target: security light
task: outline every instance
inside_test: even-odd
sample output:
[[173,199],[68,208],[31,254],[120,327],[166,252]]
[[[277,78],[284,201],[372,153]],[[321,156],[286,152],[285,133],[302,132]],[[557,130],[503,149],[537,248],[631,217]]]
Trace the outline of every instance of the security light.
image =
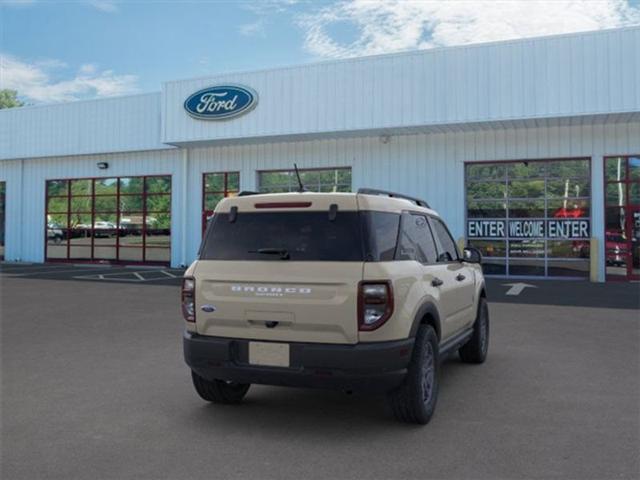
[[97,165],[98,168],[103,170],[108,169],[109,165],[107,162],[98,162]]

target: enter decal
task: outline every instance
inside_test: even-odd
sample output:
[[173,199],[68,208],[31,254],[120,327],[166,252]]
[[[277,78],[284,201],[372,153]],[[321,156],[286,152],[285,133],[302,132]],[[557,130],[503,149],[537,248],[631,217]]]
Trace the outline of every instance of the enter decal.
[[488,238],[492,239],[507,238],[527,239],[532,238],[565,239],[588,239],[590,236],[590,221],[587,219],[561,219],[539,220],[526,220],[522,219],[505,221],[506,220],[481,220],[476,219],[467,221],[467,238]]

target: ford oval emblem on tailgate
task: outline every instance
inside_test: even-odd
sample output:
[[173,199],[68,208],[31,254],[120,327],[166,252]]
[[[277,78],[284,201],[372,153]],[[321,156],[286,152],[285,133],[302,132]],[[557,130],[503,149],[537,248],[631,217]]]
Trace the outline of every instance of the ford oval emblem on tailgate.
[[205,304],[206,305],[202,305],[201,308],[202,311],[210,313],[215,311],[216,309],[213,305]]

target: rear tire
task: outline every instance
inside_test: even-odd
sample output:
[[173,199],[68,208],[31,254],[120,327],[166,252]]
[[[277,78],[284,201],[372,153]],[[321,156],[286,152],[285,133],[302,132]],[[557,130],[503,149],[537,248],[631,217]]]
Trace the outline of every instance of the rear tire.
[[463,362],[468,363],[481,364],[486,360],[489,342],[489,318],[488,305],[486,299],[481,297],[479,301],[477,317],[474,324],[473,333],[471,337],[466,344],[459,349],[459,356]]
[[201,398],[207,401],[218,404],[239,404],[243,399],[250,387],[250,384],[243,384],[218,380],[209,381],[198,375],[192,371],[192,380],[196,391]]
[[432,326],[422,324],[417,333],[411,360],[409,366],[407,375],[402,385],[388,394],[389,402],[394,415],[399,421],[424,425],[429,422],[435,410],[439,386],[438,376],[439,370],[439,360],[438,337]]

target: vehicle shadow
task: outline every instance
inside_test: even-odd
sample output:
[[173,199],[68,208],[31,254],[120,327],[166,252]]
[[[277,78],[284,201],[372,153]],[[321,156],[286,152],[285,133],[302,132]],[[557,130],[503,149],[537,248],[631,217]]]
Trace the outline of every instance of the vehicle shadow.
[[[203,404],[201,408],[193,409],[184,420],[190,423],[189,428],[199,429],[204,434],[228,428],[240,434],[250,434],[258,429],[263,434],[289,435],[300,440],[318,441],[323,438],[336,440],[336,432],[341,432],[342,438],[347,439],[352,435],[373,434],[377,432],[384,434],[393,431],[412,431],[422,426],[401,423],[396,420],[386,402],[386,394],[346,393],[332,390],[287,388],[253,385],[242,405],[223,405]],[[431,425],[439,423],[438,417],[447,410],[447,398],[457,389],[456,384],[463,382],[465,373],[470,367],[464,364],[455,356],[444,361],[441,367],[439,404]]]

